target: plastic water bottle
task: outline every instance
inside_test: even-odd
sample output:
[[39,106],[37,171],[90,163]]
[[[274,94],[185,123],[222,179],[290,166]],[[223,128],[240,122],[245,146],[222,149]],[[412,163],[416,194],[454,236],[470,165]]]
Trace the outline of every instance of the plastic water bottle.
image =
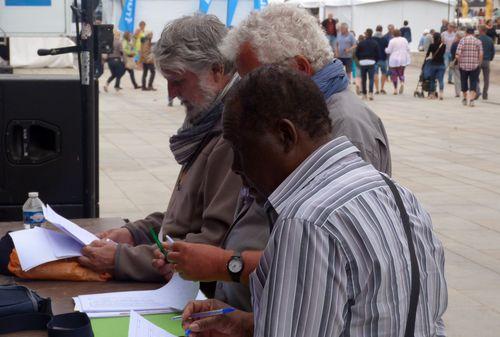
[[41,226],[45,221],[42,207],[43,203],[38,197],[38,192],[29,192],[28,195],[29,197],[23,206],[23,215],[24,227],[28,229],[37,226]]

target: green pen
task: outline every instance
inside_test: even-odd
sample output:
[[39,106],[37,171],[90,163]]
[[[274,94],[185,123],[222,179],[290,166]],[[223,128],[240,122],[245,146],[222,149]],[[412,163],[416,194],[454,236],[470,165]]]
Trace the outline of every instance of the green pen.
[[[162,244],[159,240],[153,228],[154,227],[150,227],[150,233],[157,246],[163,254],[165,257],[166,261],[168,261],[167,255],[168,253],[164,248]],[[167,234],[167,239],[171,245],[174,242]]]

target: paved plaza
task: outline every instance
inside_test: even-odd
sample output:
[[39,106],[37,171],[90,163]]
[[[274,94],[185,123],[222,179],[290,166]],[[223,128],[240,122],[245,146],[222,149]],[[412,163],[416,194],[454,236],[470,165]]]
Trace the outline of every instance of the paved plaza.
[[[419,69],[409,67],[406,91],[403,96],[376,96],[375,100],[368,103],[384,121],[390,141],[394,177],[401,183],[414,191],[430,212],[437,231],[446,248],[446,271],[449,290],[449,306],[445,317],[449,337],[500,337],[500,84],[490,86],[490,102],[479,101],[475,108],[465,107],[455,98],[451,86],[445,89],[445,101],[433,101],[412,97]],[[181,124],[184,116],[183,108],[177,104],[171,108],[167,107],[166,88],[164,79],[156,78],[157,93],[133,90],[127,76],[122,79],[124,90],[118,93],[112,91],[100,94],[100,201],[102,217],[119,216],[135,220],[155,211],[164,211],[179,169],[169,149],[169,138]]]

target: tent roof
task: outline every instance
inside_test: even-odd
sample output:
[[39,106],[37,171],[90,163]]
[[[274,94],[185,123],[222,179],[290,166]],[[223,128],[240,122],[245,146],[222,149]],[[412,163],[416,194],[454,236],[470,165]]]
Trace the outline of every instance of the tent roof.
[[[342,6],[361,5],[371,3],[381,2],[398,1],[406,1],[404,0],[290,0],[286,3],[299,3],[303,7],[307,8],[311,8],[327,6]],[[445,4],[448,4],[449,0],[420,0],[423,1],[430,1],[437,2]],[[450,3],[453,7],[455,1],[450,0]]]

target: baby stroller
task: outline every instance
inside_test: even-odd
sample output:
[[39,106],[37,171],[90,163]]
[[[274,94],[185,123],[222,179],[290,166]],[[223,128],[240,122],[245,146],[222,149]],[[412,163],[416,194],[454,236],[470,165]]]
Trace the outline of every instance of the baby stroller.
[[429,73],[429,69],[431,61],[432,60],[428,59],[423,62],[420,75],[419,76],[419,80],[417,84],[417,86],[414,92],[414,97],[418,97],[421,98],[425,97],[425,92],[430,93],[431,81],[431,79]]

